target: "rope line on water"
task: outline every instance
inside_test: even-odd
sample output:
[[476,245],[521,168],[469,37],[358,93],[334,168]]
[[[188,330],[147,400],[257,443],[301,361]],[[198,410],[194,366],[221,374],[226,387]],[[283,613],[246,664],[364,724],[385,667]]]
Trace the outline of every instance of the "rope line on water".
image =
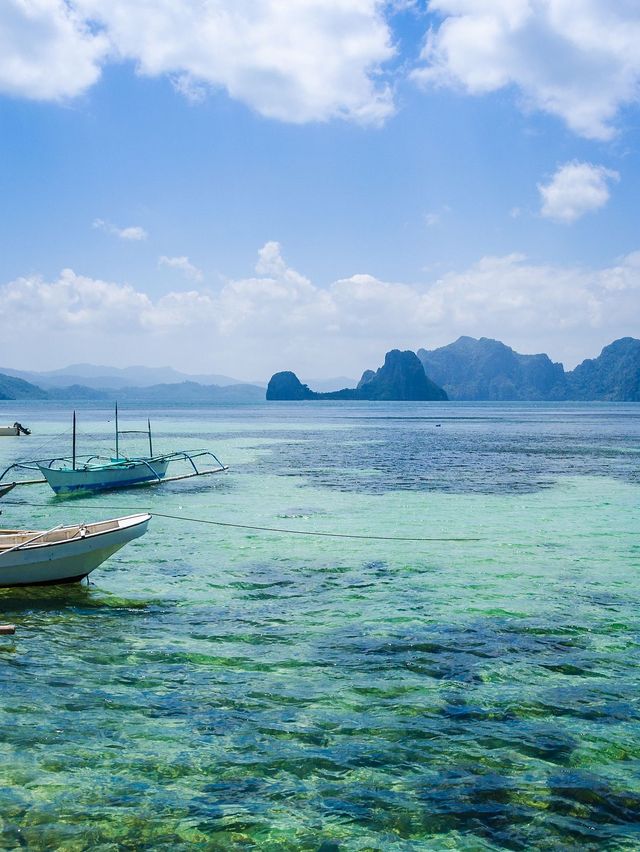
[[322,531],[299,530],[280,528],[276,528],[248,525],[197,518],[154,512],[150,510],[153,515],[176,520],[249,530],[280,533],[296,535],[316,536],[347,539],[394,541],[429,542],[439,541],[450,542],[457,542],[480,541],[480,538],[432,537],[412,537],[367,535],[343,533],[335,533]]
[[4,500],[3,505],[21,506],[31,508],[74,508],[86,510],[93,509],[116,511],[123,511],[148,512],[153,516],[193,523],[229,528],[294,535],[363,540],[418,542],[476,542],[484,540],[477,537],[415,537],[370,535],[330,532],[322,531],[300,530],[285,528],[276,528],[219,521],[208,519],[158,512],[150,508],[127,506],[82,505],[73,503],[61,504],[42,504],[11,501]]

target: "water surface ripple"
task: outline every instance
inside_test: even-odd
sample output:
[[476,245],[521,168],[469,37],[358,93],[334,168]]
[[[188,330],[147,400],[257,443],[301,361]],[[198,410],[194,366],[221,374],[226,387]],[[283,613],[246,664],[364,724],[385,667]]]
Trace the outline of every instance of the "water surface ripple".
[[[595,405],[286,404],[153,411],[159,448],[212,446],[232,468],[227,476],[63,502],[34,487],[2,501],[4,525],[37,527],[122,513],[123,507],[266,526],[361,534],[477,537],[479,542],[425,543],[317,539],[202,526],[155,517],[148,533],[92,575],[92,585],[0,591],[1,620],[18,623],[17,637],[0,639],[0,848],[43,850],[446,850],[634,850],[640,848],[640,507],[640,406]],[[66,428],[66,410],[34,403],[19,414],[44,442]],[[88,441],[109,441],[108,412],[82,411]],[[0,445],[3,460],[16,453],[16,442]],[[147,413],[131,408],[122,415],[137,423]]]

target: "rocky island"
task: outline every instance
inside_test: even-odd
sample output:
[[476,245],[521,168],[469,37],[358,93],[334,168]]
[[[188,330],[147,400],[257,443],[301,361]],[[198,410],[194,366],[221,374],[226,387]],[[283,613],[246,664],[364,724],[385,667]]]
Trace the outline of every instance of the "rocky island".
[[500,341],[486,338],[477,339],[467,336],[462,336],[452,343],[434,350],[419,349],[417,354],[426,372],[439,384],[445,388],[450,399],[457,400],[493,400],[497,401],[518,400],[566,400],[568,393],[568,384],[562,364],[552,362],[546,354],[525,355],[518,353]]
[[376,371],[369,370],[365,371],[357,387],[322,393],[315,392],[306,385],[301,383],[294,372],[285,371],[274,374],[268,384],[266,396],[267,400],[329,400],[333,399],[375,401],[414,401],[447,400],[447,393],[428,378],[420,361],[413,351],[392,350],[386,354],[384,364]]
[[640,401],[640,340],[630,337],[626,337],[617,340],[605,347],[597,358],[585,360],[567,375],[570,387],[570,398],[575,400]]
[[463,336],[451,344],[432,350],[419,349],[417,354],[429,376],[445,389],[451,400],[527,401],[640,401],[640,340],[630,337],[621,338],[606,346],[597,358],[585,360],[572,371],[566,371],[561,363],[555,363],[545,354],[526,355],[518,353],[498,340]]

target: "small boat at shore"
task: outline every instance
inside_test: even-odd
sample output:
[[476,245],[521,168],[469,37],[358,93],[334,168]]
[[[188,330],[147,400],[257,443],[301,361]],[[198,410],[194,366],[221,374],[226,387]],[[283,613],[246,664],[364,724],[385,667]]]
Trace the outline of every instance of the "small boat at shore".
[[15,530],[0,530],[0,587],[60,584],[80,581],[129,542],[145,534],[151,517],[148,512],[134,515],[96,522],[54,527],[45,531]]
[[[0,476],[0,487],[5,476],[15,470],[27,470],[36,471],[42,476],[41,480],[25,480],[29,485],[37,481],[46,481],[57,495],[70,495],[145,485],[223,472],[229,469],[211,451],[204,449],[189,451],[178,451],[162,454],[154,454],[150,420],[147,430],[118,430],[118,409],[116,404],[115,411],[115,456],[107,458],[97,455],[80,457],[76,453],[76,413],[73,413],[72,456],[13,463]],[[145,434],[148,440],[149,456],[121,456],[119,449],[119,439],[121,434]],[[190,465],[188,473],[171,477],[166,476],[169,464],[182,461]],[[196,459],[207,458],[207,469],[198,469]]]
[[18,436],[23,435],[27,436],[31,434],[31,430],[23,426],[19,422],[15,421],[13,425],[0,427],[0,436]]

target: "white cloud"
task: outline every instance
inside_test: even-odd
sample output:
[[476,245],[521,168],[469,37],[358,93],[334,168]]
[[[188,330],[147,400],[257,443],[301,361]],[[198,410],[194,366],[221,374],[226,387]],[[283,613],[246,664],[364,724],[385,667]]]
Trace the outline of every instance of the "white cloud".
[[72,5],[60,0],[2,0],[0,7],[0,93],[40,100],[55,100],[77,96],[96,82],[100,75],[100,66],[106,55],[109,45],[105,34],[93,31]]
[[429,32],[422,54],[423,66],[414,72],[414,78],[426,84],[460,87],[472,94],[482,94],[513,85],[521,92],[525,105],[559,116],[576,132],[589,138],[606,139],[613,135],[615,118],[621,106],[638,102],[640,87],[640,6],[635,0],[607,3],[600,0],[446,0],[430,0],[429,9],[445,18],[439,26]]
[[6,0],[0,4],[0,91],[32,98],[57,99],[79,95],[95,82],[105,61],[133,61],[139,74],[150,76],[169,75],[177,89],[191,99],[200,100],[208,90],[220,88],[267,117],[298,123],[342,117],[356,121],[379,123],[393,111],[392,91],[380,78],[381,66],[395,54],[380,0],[204,0]]
[[157,299],[128,285],[91,279],[66,269],[52,282],[36,276],[24,277],[0,287],[0,320],[5,330],[5,346],[29,352],[34,367],[49,365],[54,351],[61,364],[84,358],[90,345],[93,359],[108,363],[166,363],[168,356],[175,366],[192,371],[214,369],[236,375],[267,377],[278,369],[293,369],[303,375],[350,373],[379,365],[387,349],[442,346],[462,334],[497,337],[522,352],[545,352],[571,366],[584,358],[596,355],[603,345],[620,336],[637,332],[635,319],[640,313],[640,251],[629,255],[614,265],[600,269],[534,265],[518,254],[484,258],[466,270],[449,273],[430,283],[415,285],[381,281],[368,274],[357,274],[321,288],[287,265],[275,241],[261,249],[254,277],[226,281],[219,290],[198,289],[170,293]]
[[153,310],[152,301],[147,295],[136,291],[131,286],[112,283],[79,275],[70,269],[64,269],[56,281],[46,282],[39,275],[20,278],[0,288],[0,314],[4,322],[15,323],[16,333],[25,332],[37,335],[34,344],[47,326],[64,334],[77,330],[81,332],[104,331],[129,331],[134,328],[141,318]]
[[425,225],[429,228],[433,227],[442,223],[444,217],[448,216],[451,212],[451,208],[447,205],[445,205],[438,211],[430,211],[424,215],[424,219]]
[[140,226],[130,226],[121,228],[111,223],[101,219],[95,219],[92,225],[93,228],[99,229],[116,236],[121,239],[128,241],[141,241],[147,239],[148,234],[144,228]]
[[562,223],[571,223],[587,213],[598,209],[605,205],[610,197],[609,182],[619,180],[619,174],[613,170],[583,162],[572,161],[559,167],[548,184],[539,184],[538,188],[542,198],[541,215]]
[[122,239],[132,241],[139,241],[147,239],[148,235],[144,228],[137,226],[131,226],[123,228],[115,228],[115,234]]
[[203,280],[203,274],[201,270],[190,262],[188,256],[179,256],[175,257],[161,256],[158,262],[160,267],[165,267],[179,270],[188,278],[199,282]]

